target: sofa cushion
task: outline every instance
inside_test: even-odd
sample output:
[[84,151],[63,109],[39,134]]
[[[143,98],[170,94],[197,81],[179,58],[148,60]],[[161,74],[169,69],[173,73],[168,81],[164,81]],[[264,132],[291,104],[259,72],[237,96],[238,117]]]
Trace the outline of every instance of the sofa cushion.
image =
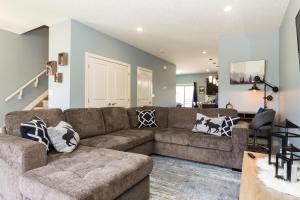
[[106,135],[102,135],[84,139],[80,141],[80,145],[88,146],[90,147],[105,148],[118,150],[123,151],[125,151],[135,146],[134,143],[131,138],[126,137],[122,136],[108,134]]
[[98,148],[87,148],[77,150],[71,153],[67,157],[51,162],[46,166],[26,172],[20,179],[20,189],[23,196],[29,199],[43,199],[47,200],[70,199],[114,199],[129,189],[149,175],[151,172],[153,164],[151,158],[143,155]]
[[167,128],[168,124],[168,112],[169,108],[167,107],[166,107],[146,106],[144,107],[138,107],[128,108],[127,110],[130,126],[130,128],[134,128],[138,127],[138,117],[136,111],[137,110],[155,110],[155,116],[156,124],[161,128]]
[[127,112],[125,108],[117,107],[107,107],[101,109],[103,114],[106,129],[106,133],[110,133],[112,132],[130,128],[129,123]]
[[55,150],[59,152],[68,153],[74,151],[78,144],[79,144],[80,138],[77,132],[75,132],[71,125],[63,121],[62,121],[55,127],[50,127],[46,130],[48,130],[48,135],[53,146],[54,146]]
[[129,129],[127,130],[123,130],[115,132],[114,132],[108,135],[118,136],[127,137],[125,138],[130,138],[135,147],[136,146],[137,146],[153,140],[154,140],[154,133],[152,130],[148,130],[142,129],[144,130],[138,129]]
[[46,123],[41,119],[39,117],[35,116],[36,117],[33,117],[31,121],[25,123],[21,123],[20,128],[21,136],[24,138],[39,142],[40,143],[46,146],[48,152],[49,150],[50,144],[51,144],[49,136],[48,137],[47,127]]
[[211,149],[225,151],[232,151],[233,145],[232,146],[232,141],[230,137],[223,137],[211,135],[209,135],[201,133],[195,133],[191,135],[189,139],[189,145],[195,147]]
[[198,113],[202,113],[201,110],[203,109],[189,108],[169,108],[168,123],[168,127],[171,128],[179,128],[192,130],[193,126],[195,122],[197,112]]
[[197,117],[196,118],[194,128],[191,130],[194,132],[200,132],[215,135],[220,136],[222,135],[221,130],[222,132],[222,124],[224,123],[225,119],[225,117],[219,117],[213,118],[207,117],[207,116],[200,113],[197,113]]
[[9,134],[17,136],[21,136],[20,129],[20,125],[21,123],[25,123],[31,120],[34,116],[38,116],[39,118],[43,119],[47,126],[55,126],[61,121],[65,121],[64,115],[62,111],[59,109],[43,109],[39,110],[21,111],[16,111],[6,114],[5,119],[6,130],[7,134]]
[[100,109],[92,108],[79,108],[77,109],[69,109],[64,111],[65,116],[67,121],[74,129],[80,136],[81,139],[87,138],[89,137],[101,135],[105,134],[105,128],[104,121],[102,113]]
[[192,134],[192,132],[191,130],[183,129],[172,128],[169,128],[165,129],[157,130],[155,133],[155,141],[156,141],[164,143],[176,144],[183,145],[189,145],[189,139]]
[[200,109],[200,111],[199,112],[209,117],[213,117],[226,116],[236,117],[238,114],[237,110],[233,109],[219,108],[209,108],[205,109]]
[[152,110],[138,110],[136,111],[138,115],[138,128],[149,127],[158,127],[158,125],[156,123],[155,111],[154,109]]

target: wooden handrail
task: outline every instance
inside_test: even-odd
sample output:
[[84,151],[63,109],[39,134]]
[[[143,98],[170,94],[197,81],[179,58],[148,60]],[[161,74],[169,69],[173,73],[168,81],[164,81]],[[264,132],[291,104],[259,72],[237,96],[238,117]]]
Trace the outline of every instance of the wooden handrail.
[[19,88],[13,93],[6,98],[5,97],[5,102],[9,101],[10,100],[17,95],[18,95],[18,99],[21,99],[23,94],[23,90],[28,86],[34,82],[34,86],[36,87],[38,86],[39,78],[45,74],[47,73],[47,69],[46,69],[42,71],[32,79]]

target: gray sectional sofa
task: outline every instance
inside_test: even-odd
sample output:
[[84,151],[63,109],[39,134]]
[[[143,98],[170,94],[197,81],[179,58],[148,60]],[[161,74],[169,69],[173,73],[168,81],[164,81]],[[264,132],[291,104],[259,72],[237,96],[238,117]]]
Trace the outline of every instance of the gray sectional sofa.
[[[156,154],[213,164],[230,168],[241,169],[243,152],[247,147],[248,129],[240,125],[235,126],[232,133],[232,137],[221,137],[191,132],[197,113],[201,113],[214,118],[219,115],[236,116],[237,111],[229,109],[203,109],[181,108],[148,107],[127,109],[123,108],[109,107],[107,108],[93,108],[71,109],[63,111],[56,109],[25,111],[19,111],[8,113],[5,118],[5,133],[0,136],[0,199],[59,200],[63,199],[70,200],[80,199],[89,200],[108,200],[112,199],[125,200],[143,200],[149,198],[149,175],[152,169],[152,158],[146,155]],[[47,152],[45,147],[40,143],[26,139],[20,138],[20,123],[30,121],[33,116],[38,116],[44,120],[48,126],[55,126],[61,121],[65,121],[72,125],[75,130],[81,136],[80,144],[74,152],[68,153]],[[137,109],[155,109],[158,128],[137,128]]]

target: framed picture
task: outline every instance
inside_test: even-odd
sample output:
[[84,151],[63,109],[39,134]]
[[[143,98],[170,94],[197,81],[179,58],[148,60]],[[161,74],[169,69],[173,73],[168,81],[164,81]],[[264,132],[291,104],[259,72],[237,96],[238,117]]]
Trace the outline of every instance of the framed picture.
[[265,67],[266,61],[264,60],[260,60],[256,61],[249,61],[243,62],[231,63],[230,74],[230,84],[252,84],[255,76],[259,76],[263,81],[265,78]]
[[205,94],[205,86],[199,86],[199,94]]

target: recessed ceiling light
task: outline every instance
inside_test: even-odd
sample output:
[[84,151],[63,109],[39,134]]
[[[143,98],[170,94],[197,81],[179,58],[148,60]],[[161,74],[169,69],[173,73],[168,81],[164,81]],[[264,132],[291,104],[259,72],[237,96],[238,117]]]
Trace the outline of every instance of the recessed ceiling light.
[[202,51],[202,54],[207,54],[207,52],[206,51]]
[[227,12],[233,11],[232,10],[232,6],[228,5],[224,7],[224,11]]
[[137,27],[137,32],[143,32],[143,27]]

